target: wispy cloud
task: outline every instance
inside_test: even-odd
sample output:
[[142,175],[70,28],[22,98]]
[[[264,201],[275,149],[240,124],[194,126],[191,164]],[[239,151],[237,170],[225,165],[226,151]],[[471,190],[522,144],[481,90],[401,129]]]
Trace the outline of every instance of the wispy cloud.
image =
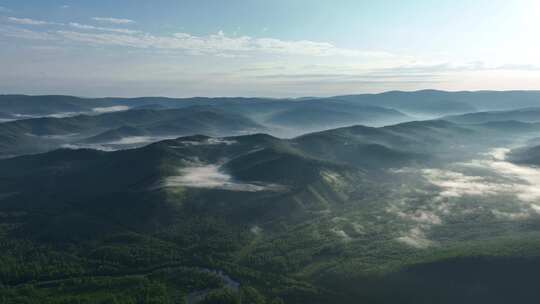
[[12,10],[2,6],[0,6],[0,13],[7,13],[12,12]]
[[[228,35],[222,31],[204,36],[199,36],[181,32],[168,35],[157,35],[129,29],[102,27],[74,22],[66,24],[24,18],[8,17],[10,22],[22,25],[59,25],[69,27],[78,31],[64,29],[55,32],[49,31],[48,34],[57,35],[57,40],[61,40],[102,46],[107,45],[146,49],[152,49],[172,51],[185,51],[193,55],[210,54],[222,57],[231,58],[242,57],[250,53],[260,53],[285,55],[332,57],[355,57],[384,59],[393,58],[394,55],[386,52],[366,51],[354,49],[341,48],[327,42],[321,42],[306,40],[284,40],[275,38]],[[126,25],[135,22],[128,19],[94,17],[93,20],[105,23]]]
[[261,52],[271,54],[278,54],[312,56],[370,57],[392,57],[392,55],[384,52],[367,52],[356,50],[339,48],[329,43],[303,40],[297,41],[289,41],[272,38],[255,38],[247,36],[228,36],[221,31],[207,36],[197,36],[186,33],[178,33],[168,36],[158,36],[147,33],[142,33],[136,36],[124,34],[86,33],[71,31],[58,31],[57,33],[67,40],[97,45],[110,45],[136,48],[187,51],[191,54],[212,54],[219,55],[239,53]]
[[74,28],[80,29],[81,30],[85,30],[102,31],[119,33],[126,34],[132,34],[141,33],[138,31],[120,28],[116,28],[98,27],[94,26],[72,22],[68,24]]
[[103,23],[118,24],[131,24],[135,23],[135,21],[130,19],[121,18],[103,17],[93,17],[92,20]]
[[45,25],[56,24],[58,23],[54,23],[40,20],[36,20],[28,18],[23,18],[9,17],[7,18],[10,22],[23,25]]

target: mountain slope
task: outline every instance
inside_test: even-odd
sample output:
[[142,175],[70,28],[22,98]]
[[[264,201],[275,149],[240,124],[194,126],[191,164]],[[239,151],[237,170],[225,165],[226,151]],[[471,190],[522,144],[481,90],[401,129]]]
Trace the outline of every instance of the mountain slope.
[[81,115],[63,118],[55,118],[49,117],[14,121],[0,124],[0,155],[26,154],[46,151],[65,144],[96,143],[100,140],[111,141],[137,136],[158,137],[166,137],[197,134],[203,134],[220,136],[247,133],[254,130],[263,130],[261,126],[242,116],[217,110],[198,107],[191,108],[155,111],[157,110],[133,110],[95,115]]
[[454,99],[454,93],[428,90],[424,91],[408,92],[395,91],[378,94],[348,95],[344,96],[335,96],[336,99],[367,105],[372,105],[385,107],[412,114],[421,115],[439,116],[452,113],[464,113],[476,110],[474,104]]
[[280,126],[310,129],[316,128],[321,129],[358,124],[390,124],[408,120],[407,116],[397,111],[374,106],[355,105],[338,101],[299,101],[287,109],[273,114],[266,122]]
[[537,107],[540,103],[540,91],[469,91],[453,92],[433,90],[423,90],[410,92],[395,91],[378,94],[370,94],[339,96],[335,98],[365,104],[392,108],[407,113],[415,113],[427,115],[434,115],[438,116],[471,112],[478,111],[509,110],[522,108]]
[[[291,139],[281,139],[263,134],[219,138],[197,135],[162,141],[140,148],[111,152],[61,149],[45,153],[0,160],[0,282],[0,295],[11,302],[61,300],[73,303],[84,298],[111,303],[112,298],[135,302],[149,295],[171,301],[181,301],[222,288],[238,296],[257,294],[268,302],[278,298],[288,303],[357,303],[360,298],[366,302],[393,303],[404,298],[406,303],[431,303],[441,294],[456,294],[461,302],[470,303],[479,298],[468,293],[475,289],[464,283],[446,287],[453,282],[473,282],[489,291],[490,301],[509,298],[501,286],[519,287],[520,280],[511,269],[528,269],[526,281],[538,266],[534,257],[538,252],[537,214],[533,213],[521,222],[501,219],[500,214],[512,214],[510,195],[497,198],[442,197],[443,190],[429,182],[426,172],[443,171],[450,160],[462,163],[470,160],[464,151],[480,145],[488,149],[495,141],[485,134],[512,137],[481,125],[461,125],[444,121],[418,121],[379,128],[356,126],[309,134]],[[484,272],[483,267],[503,270],[508,276],[480,276],[475,280],[475,270]],[[474,268],[467,262],[479,256],[487,257]],[[138,128],[122,127],[122,132],[138,132]],[[444,176],[462,178],[459,173]],[[480,176],[464,182],[475,183]],[[421,289],[428,283],[431,290]],[[525,300],[529,293],[520,293]]]
[[470,113],[461,115],[453,116],[447,116],[442,119],[458,123],[476,124],[489,122],[508,121],[531,122],[540,122],[540,108],[525,108],[523,109],[514,110],[508,111],[498,111],[482,112]]

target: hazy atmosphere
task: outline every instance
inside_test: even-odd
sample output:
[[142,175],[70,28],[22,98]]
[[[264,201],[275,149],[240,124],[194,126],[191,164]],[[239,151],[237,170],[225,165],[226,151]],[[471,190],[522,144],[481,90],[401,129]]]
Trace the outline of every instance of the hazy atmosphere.
[[540,41],[540,4],[534,0],[429,1],[425,0],[397,1],[287,1],[239,0],[231,1],[191,0],[176,1],[170,0],[151,1],[129,0],[105,1],[1,0],[0,5],[0,90],[5,93],[50,94],[65,94],[90,97],[117,96],[127,97],[148,96],[188,97],[193,96],[253,96],[276,97],[324,96],[394,90],[443,89],[447,90],[536,89],[540,83]]

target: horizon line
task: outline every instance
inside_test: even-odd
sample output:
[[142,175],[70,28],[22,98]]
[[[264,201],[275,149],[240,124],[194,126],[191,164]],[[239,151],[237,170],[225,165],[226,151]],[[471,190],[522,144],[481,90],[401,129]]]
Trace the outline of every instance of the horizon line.
[[431,89],[419,89],[417,90],[391,90],[374,93],[352,93],[340,95],[318,96],[283,97],[248,96],[228,96],[224,95],[218,96],[200,96],[180,97],[162,96],[156,95],[127,97],[113,96],[92,97],[63,94],[35,94],[13,93],[1,93],[0,97],[13,96],[36,97],[70,97],[82,99],[130,99],[153,98],[178,99],[195,99],[199,98],[204,99],[232,99],[236,98],[247,99],[283,100],[318,99],[325,99],[342,97],[347,96],[369,96],[393,93],[414,93],[427,92],[452,93],[512,93],[521,92],[540,93],[540,89],[536,90],[522,90],[518,89],[502,90],[492,90],[488,89],[476,90],[453,90]]

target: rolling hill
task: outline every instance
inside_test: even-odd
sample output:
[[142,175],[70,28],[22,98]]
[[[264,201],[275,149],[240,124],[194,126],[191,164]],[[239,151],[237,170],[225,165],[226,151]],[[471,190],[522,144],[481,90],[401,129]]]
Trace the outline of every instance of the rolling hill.
[[359,124],[376,125],[392,124],[409,120],[411,119],[403,114],[397,111],[379,107],[357,105],[336,101],[321,102],[307,101],[299,101],[294,105],[290,106],[286,109],[273,114],[264,122],[274,125],[309,130],[331,129],[336,127]]
[[95,115],[80,115],[72,117],[58,118],[47,117],[14,121],[0,124],[0,152],[2,156],[33,153],[46,151],[67,144],[84,145],[90,143],[107,143],[120,141],[126,138],[148,136],[148,140],[141,143],[152,141],[152,137],[174,137],[201,133],[218,136],[240,134],[265,129],[251,120],[241,116],[212,109],[195,107],[185,109],[161,110],[133,110]]
[[[140,287],[157,296],[182,300],[202,294],[208,297],[215,292],[229,292],[238,296],[296,303],[356,303],[358,299],[386,303],[402,299],[407,303],[433,302],[441,294],[461,294],[460,301],[471,304],[486,293],[474,294],[469,284],[446,285],[454,281],[475,282],[490,292],[489,301],[508,299],[509,293],[519,290],[520,279],[512,277],[513,285],[503,276],[473,278],[477,267],[501,268],[501,274],[513,274],[512,269],[537,269],[534,216],[523,227],[500,219],[484,209],[461,210],[476,202],[472,201],[456,205],[450,200],[435,206],[439,192],[422,177],[434,166],[442,168],[451,161],[464,162],[470,158],[461,144],[488,147],[497,140],[479,140],[487,135],[486,127],[457,124],[438,120],[405,123],[379,128],[356,126],[313,133],[290,139],[281,139],[263,134],[218,138],[199,135],[161,141],[141,148],[111,152],[82,149],[64,149],[0,160],[0,262],[0,278],[7,291],[2,291],[3,299],[78,300],[84,295],[107,302],[109,295],[135,300],[141,297]],[[121,127],[118,132],[139,135],[139,128]],[[452,211],[438,210],[438,206],[454,206]],[[520,240],[513,237],[516,229],[522,232]],[[530,298],[531,292],[523,291],[521,297]],[[40,248],[38,257],[32,258],[35,248]],[[515,257],[514,248],[520,248],[520,257]],[[479,220],[469,222],[469,216],[478,216]],[[428,281],[432,291],[422,289]],[[495,289],[502,284],[509,287],[505,290]],[[447,176],[460,178],[459,173]]]
[[394,91],[377,94],[367,94],[340,96],[334,98],[369,105],[373,105],[395,109],[407,113],[414,113],[431,116],[439,116],[480,111],[509,110],[523,108],[537,107],[540,102],[540,91],[467,91],[453,92],[433,90],[423,90],[411,92]]
[[525,108],[521,109],[508,111],[501,111],[479,112],[453,116],[447,116],[442,119],[458,123],[476,124],[489,122],[508,121],[531,122],[540,122],[540,108]]
[[[367,106],[391,109],[415,115],[434,117],[480,111],[513,110],[523,108],[537,107],[540,101],[540,91],[500,91],[452,92],[432,90],[410,92],[394,91],[377,94],[368,94],[348,95],[325,98],[310,97],[294,99],[248,98],[233,97],[223,98],[205,98],[201,97],[183,98],[150,97],[128,98],[82,98],[70,96],[37,96],[15,95],[0,95],[0,107],[5,114],[23,117],[59,115],[93,114],[130,108],[139,109],[172,109],[185,108],[193,106],[210,106],[222,109],[228,109],[237,113],[245,115],[258,121],[262,118],[266,119],[279,112],[295,111],[298,107],[309,105],[316,108],[320,106],[326,109],[328,104],[336,104],[353,109],[360,106]],[[355,123],[367,123],[356,118]],[[345,117],[337,116],[346,119],[351,117]]]

